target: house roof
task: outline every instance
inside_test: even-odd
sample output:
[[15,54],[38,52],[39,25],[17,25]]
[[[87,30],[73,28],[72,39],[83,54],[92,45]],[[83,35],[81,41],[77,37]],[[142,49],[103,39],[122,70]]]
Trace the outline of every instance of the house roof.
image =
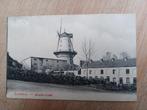
[[[101,60],[97,61],[93,61],[88,63],[88,68],[105,68],[120,67],[136,67],[136,58],[132,58],[130,59],[125,59],[127,60],[121,59],[114,60],[100,61]],[[87,64],[85,62],[82,66],[82,68],[87,68]]]
[[34,56],[28,58],[42,59],[55,60],[64,61],[68,61],[60,58],[50,58],[38,57],[32,57]]

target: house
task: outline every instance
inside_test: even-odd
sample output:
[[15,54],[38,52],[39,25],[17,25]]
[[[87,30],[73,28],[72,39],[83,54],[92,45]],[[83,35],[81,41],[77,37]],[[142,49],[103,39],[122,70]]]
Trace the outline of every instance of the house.
[[135,58],[131,58],[129,59],[118,59],[106,60],[92,61],[88,63],[84,63],[84,65],[82,61],[81,70],[81,74],[80,76],[84,77],[93,78],[97,78],[104,79],[110,82],[116,82],[118,84],[136,84],[136,60]]
[[66,60],[58,59],[49,58],[35,57],[30,57],[25,59],[22,61],[23,67],[23,69],[31,70],[36,72],[39,73],[45,72],[47,73],[55,70],[62,71],[67,64],[67,61]]
[[78,71],[74,71],[80,68],[78,67],[80,66],[73,64],[72,65],[67,62],[67,60],[59,59],[48,58],[36,57],[30,57],[28,58],[27,58],[22,61],[24,71],[25,70],[29,70],[39,73],[45,73],[49,74],[51,72],[61,73],[61,72],[65,74],[68,73],[75,73]]

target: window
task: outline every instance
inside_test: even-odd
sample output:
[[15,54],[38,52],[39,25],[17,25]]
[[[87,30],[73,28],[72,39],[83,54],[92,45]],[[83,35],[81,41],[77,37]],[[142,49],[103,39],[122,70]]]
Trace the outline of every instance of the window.
[[104,70],[101,70],[101,74],[104,74]]
[[126,74],[129,74],[130,72],[130,70],[128,69],[126,69]]
[[115,74],[116,70],[114,68],[113,70],[113,74]]
[[121,76],[119,79],[119,84],[123,84],[123,78]]
[[37,63],[32,64],[35,65],[37,65]]
[[78,75],[81,75],[81,68],[78,72]]
[[106,76],[108,77],[106,78],[109,83],[110,80],[110,76]]
[[92,72],[92,70],[89,70],[89,74],[93,73]]
[[134,77],[133,80],[133,84],[136,84],[136,77]]
[[126,79],[126,84],[130,84],[130,78],[128,76]]
[[34,61],[37,61],[37,58],[33,58]]

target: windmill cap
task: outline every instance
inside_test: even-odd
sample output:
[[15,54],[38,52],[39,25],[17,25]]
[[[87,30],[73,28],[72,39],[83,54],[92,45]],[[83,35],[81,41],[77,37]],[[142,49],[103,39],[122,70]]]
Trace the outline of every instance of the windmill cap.
[[73,38],[73,35],[74,34],[65,32],[61,34],[60,33],[60,37],[66,37]]

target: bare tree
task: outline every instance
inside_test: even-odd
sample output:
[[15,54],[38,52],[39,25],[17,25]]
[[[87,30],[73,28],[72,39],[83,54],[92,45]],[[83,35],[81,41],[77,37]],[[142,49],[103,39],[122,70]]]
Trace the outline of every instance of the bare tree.
[[82,51],[84,55],[86,61],[87,63],[88,57],[88,48],[86,40],[84,40],[84,42],[82,44]]
[[88,40],[87,42],[86,38],[82,44],[82,51],[84,55],[86,61],[87,75],[87,79],[88,77],[88,65],[90,61],[91,61],[94,54],[95,54],[95,50],[94,43],[93,44],[92,40]]
[[95,48],[94,44],[92,40],[88,40],[87,42],[86,38],[83,43],[82,41],[82,51],[84,55],[85,59],[85,60],[89,62],[92,58],[95,53]]

